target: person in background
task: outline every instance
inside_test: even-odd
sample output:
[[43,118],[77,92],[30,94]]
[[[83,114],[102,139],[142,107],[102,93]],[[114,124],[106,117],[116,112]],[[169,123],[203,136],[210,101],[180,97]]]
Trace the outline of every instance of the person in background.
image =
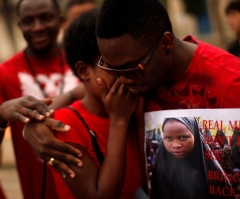
[[[66,62],[64,53],[57,41],[57,37],[63,21],[58,4],[56,0],[19,0],[16,8],[18,19],[18,24],[27,43],[27,47],[22,51],[18,53],[0,65],[0,105],[8,100],[31,95],[38,99],[50,98],[66,92],[74,88],[79,85],[79,81],[73,74]],[[23,196],[26,199],[40,199],[42,194],[43,174],[43,161],[39,159],[22,137],[23,123],[17,121],[11,123],[12,138],[18,172],[20,179]],[[52,175],[48,172],[46,184],[45,198],[57,198]],[[7,123],[0,125],[1,128],[5,128]],[[0,134],[3,136],[3,130]]]
[[215,136],[214,141],[214,142],[219,143],[219,144],[221,148],[222,149],[223,149],[224,145],[228,145],[228,141],[226,136],[224,132],[222,131],[224,130],[218,129]]
[[65,20],[62,27],[65,31],[73,19],[77,18],[79,16],[84,12],[90,10],[94,8],[96,8],[96,4],[95,0],[69,0],[66,5],[65,18]]
[[200,34],[210,34],[212,30],[211,29],[211,25],[208,10],[207,5],[207,1],[205,0],[194,0],[196,1],[188,0],[183,0],[184,5],[185,7],[185,11],[190,14],[191,14],[195,17],[196,17],[197,24],[198,26],[198,30]]
[[234,32],[235,36],[235,40],[227,47],[227,51],[232,54],[238,57],[240,57],[240,1],[238,0],[233,0],[235,1],[230,1],[230,2],[226,8],[225,12],[227,19],[229,25],[232,31]]
[[231,157],[232,151],[231,152],[231,147],[228,145],[224,145],[223,149],[228,157]]

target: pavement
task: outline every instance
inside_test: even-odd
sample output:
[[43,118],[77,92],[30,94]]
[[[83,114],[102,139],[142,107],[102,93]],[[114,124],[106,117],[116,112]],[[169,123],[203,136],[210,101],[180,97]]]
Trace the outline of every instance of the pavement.
[[6,129],[5,136],[0,146],[0,183],[7,198],[8,199],[23,199],[22,193],[21,191],[19,179],[18,174],[16,168],[15,158],[14,155],[12,143],[10,129]]
[[1,185],[5,194],[7,198],[8,199],[23,199],[22,193],[21,192],[19,180],[15,165],[14,165],[5,166],[0,168],[0,177]]

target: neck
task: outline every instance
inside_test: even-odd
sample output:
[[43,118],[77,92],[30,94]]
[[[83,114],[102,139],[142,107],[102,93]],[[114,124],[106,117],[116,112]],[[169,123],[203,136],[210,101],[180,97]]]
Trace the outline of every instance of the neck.
[[97,117],[108,118],[108,116],[105,110],[105,108],[101,100],[102,99],[96,99],[96,97],[91,95],[91,94],[87,92],[85,96],[81,101],[83,105],[88,111],[94,115],[99,116]]
[[34,50],[28,46],[26,50],[29,57],[37,58],[42,59],[46,59],[53,58],[59,54],[61,50],[61,47],[56,43],[57,44],[52,47],[52,48],[41,51],[38,51]]
[[195,52],[197,48],[197,45],[189,42],[182,41],[176,38],[175,39],[175,49],[172,53],[172,57],[174,57],[173,62],[172,60],[172,65],[170,73],[171,81],[166,83],[165,88],[168,89],[172,88],[172,87],[182,76],[187,69],[191,62]]

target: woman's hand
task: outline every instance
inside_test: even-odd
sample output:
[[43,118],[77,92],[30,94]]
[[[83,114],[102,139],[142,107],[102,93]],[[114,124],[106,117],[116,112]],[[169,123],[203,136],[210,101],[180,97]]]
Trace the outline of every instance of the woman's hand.
[[100,78],[97,79],[97,80],[99,84],[102,95],[102,100],[109,117],[110,121],[124,121],[128,122],[135,108],[137,103],[138,97],[137,95],[130,92],[124,85],[124,84],[120,83],[118,79],[115,82],[112,86],[108,92],[105,82]]

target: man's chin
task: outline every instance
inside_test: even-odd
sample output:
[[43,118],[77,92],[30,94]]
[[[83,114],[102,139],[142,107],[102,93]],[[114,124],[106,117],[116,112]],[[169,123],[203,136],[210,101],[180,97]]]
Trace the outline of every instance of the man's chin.
[[133,93],[137,94],[141,96],[148,96],[149,92],[149,87],[145,86],[140,86],[136,87],[129,87],[129,91]]
[[50,52],[50,51],[52,47],[53,46],[50,45],[46,46],[29,46],[30,50],[35,54],[40,55],[44,55]]

